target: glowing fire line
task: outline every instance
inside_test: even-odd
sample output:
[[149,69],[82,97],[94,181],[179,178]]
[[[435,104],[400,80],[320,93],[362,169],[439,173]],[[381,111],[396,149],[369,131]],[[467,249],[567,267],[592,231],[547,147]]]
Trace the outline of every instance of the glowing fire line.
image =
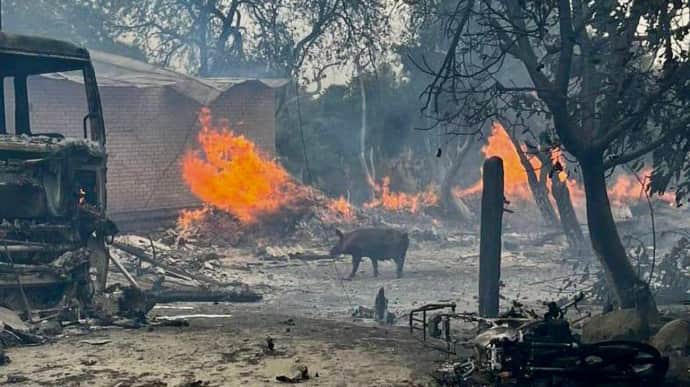
[[[485,158],[495,156],[502,157],[504,164],[504,187],[507,198],[512,201],[533,201],[533,197],[530,191],[526,173],[520,161],[519,156],[509,136],[500,123],[495,122],[486,144],[481,150]],[[644,199],[643,188],[634,176],[619,174],[608,189],[611,202],[614,206],[624,206]],[[581,184],[574,179],[570,178],[565,170],[566,160],[560,149],[554,149],[551,153],[552,164],[560,163],[562,170],[556,171],[558,179],[567,185],[573,204],[577,207],[584,208],[585,194]],[[478,195],[482,189],[482,183],[481,179],[468,188],[462,189],[454,186],[453,194],[460,199]],[[670,203],[675,203],[674,194],[666,194],[654,198]],[[535,156],[529,159],[533,169],[538,172],[542,167],[541,163]],[[643,179],[651,174],[651,169],[647,168],[638,173]],[[551,191],[551,182],[550,179],[547,183],[547,189]]]
[[375,198],[364,204],[364,208],[373,208],[380,207],[388,210],[397,211],[403,211],[411,213],[417,213],[424,208],[431,207],[438,204],[438,197],[434,190],[430,185],[424,192],[417,193],[392,192],[390,189],[390,177],[387,176],[382,178],[381,184],[374,183]]

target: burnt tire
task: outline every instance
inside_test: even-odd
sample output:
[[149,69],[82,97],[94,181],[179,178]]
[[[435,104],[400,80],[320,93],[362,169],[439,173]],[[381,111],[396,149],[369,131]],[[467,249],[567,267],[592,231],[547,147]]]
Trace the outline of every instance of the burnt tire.
[[626,341],[607,341],[590,345],[589,357],[595,356],[601,359],[603,363],[598,366],[606,380],[616,381],[645,382],[661,382],[665,376],[669,365],[668,358],[662,357],[658,350],[650,345],[638,342]]

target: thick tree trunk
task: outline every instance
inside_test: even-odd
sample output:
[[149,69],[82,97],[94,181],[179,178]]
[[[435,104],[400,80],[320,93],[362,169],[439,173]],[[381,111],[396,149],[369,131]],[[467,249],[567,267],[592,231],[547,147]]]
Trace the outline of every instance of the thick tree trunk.
[[464,142],[457,150],[452,162],[451,166],[446,173],[441,184],[440,189],[441,203],[443,208],[447,215],[458,218],[462,221],[466,221],[472,217],[472,212],[460,198],[456,198],[452,192],[453,185],[457,180],[457,176],[461,168],[463,161],[467,154],[471,144],[472,138],[468,136]]
[[527,175],[529,186],[539,210],[547,226],[554,226],[558,225],[558,218],[553,207],[548,198],[548,194],[545,186],[539,183],[535,171],[521,147],[519,141],[509,134],[509,136],[519,157],[520,162]]
[[638,278],[618,234],[612,213],[608,196],[602,154],[598,152],[593,154],[589,154],[579,159],[583,174],[586,198],[587,219],[592,246],[604,269],[608,282],[615,294],[621,308],[638,308],[643,316],[655,317],[657,313],[655,302],[647,284]]

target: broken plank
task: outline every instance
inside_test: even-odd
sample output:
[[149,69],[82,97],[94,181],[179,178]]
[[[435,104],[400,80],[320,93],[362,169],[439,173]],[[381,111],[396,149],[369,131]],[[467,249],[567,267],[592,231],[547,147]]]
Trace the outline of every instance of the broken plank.
[[164,290],[153,292],[149,292],[146,296],[157,303],[188,302],[254,302],[262,300],[262,295],[246,288],[241,290],[193,290],[189,291],[183,290]]
[[109,259],[111,260],[130,283],[133,286],[138,289],[142,289],[141,288],[134,278],[132,276],[125,268],[119,260],[114,256],[110,254],[108,254]]
[[137,257],[150,264],[161,268],[172,273],[188,277],[203,283],[206,283],[218,286],[222,286],[233,285],[231,284],[221,283],[221,282],[203,275],[191,273],[183,269],[174,267],[165,263],[155,259],[144,250],[140,248],[123,243],[115,241],[113,241],[112,246]]

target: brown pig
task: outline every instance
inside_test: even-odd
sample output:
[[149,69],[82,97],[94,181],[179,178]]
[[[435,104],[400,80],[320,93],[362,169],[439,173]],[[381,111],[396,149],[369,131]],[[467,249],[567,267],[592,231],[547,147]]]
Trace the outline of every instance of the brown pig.
[[374,276],[378,277],[378,261],[383,260],[392,259],[396,264],[398,278],[402,277],[403,267],[407,250],[409,245],[409,239],[407,233],[392,229],[378,228],[363,228],[348,233],[344,233],[340,230],[336,230],[339,240],[337,244],[331,249],[330,254],[333,256],[344,254],[348,254],[352,255],[352,271],[348,278],[350,279],[354,277],[357,271],[362,258],[367,257],[371,259],[373,267]]

